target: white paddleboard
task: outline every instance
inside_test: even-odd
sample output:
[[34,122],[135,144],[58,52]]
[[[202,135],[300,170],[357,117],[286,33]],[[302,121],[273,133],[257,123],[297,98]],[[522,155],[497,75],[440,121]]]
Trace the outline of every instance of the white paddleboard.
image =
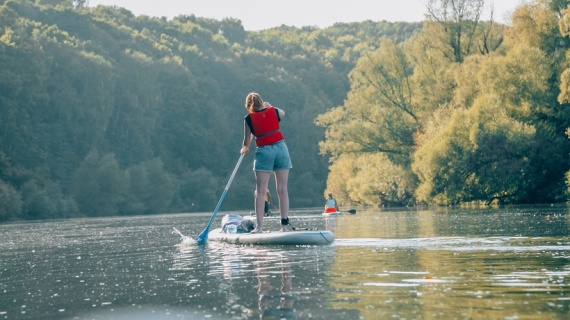
[[220,227],[209,232],[208,236],[208,240],[237,244],[270,245],[327,245],[333,243],[335,238],[333,233],[329,231],[309,231],[269,232],[249,234],[250,233],[240,233],[232,234],[224,233]]
[[336,212],[323,212],[322,215],[325,216],[335,216],[340,215],[343,213],[339,211],[334,211]]

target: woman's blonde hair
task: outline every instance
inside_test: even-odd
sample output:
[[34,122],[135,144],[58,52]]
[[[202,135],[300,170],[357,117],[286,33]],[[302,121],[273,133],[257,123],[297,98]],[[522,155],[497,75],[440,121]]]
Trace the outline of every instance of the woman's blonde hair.
[[258,93],[252,92],[247,95],[247,96],[245,100],[245,108],[251,113],[258,111],[263,109],[263,101],[261,97]]

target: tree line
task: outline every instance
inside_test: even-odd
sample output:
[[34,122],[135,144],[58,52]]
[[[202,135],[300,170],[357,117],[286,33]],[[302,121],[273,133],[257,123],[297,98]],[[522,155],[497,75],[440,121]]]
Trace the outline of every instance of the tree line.
[[[244,99],[248,92],[257,91],[266,100],[287,111],[287,118],[282,124],[294,164],[289,187],[292,207],[321,206],[328,172],[328,157],[320,154],[318,142],[325,138],[325,129],[314,124],[314,119],[334,106],[342,104],[350,87],[347,75],[364,53],[378,49],[382,38],[401,43],[415,34],[422,28],[422,23],[392,23],[384,22],[340,23],[328,28],[283,26],[256,32],[245,31],[239,20],[231,18],[218,20],[182,15],[170,20],[163,17],[136,16],[124,8],[104,6],[89,8],[86,1],[58,0],[0,0],[0,182],[0,220],[35,219],[209,211],[213,209],[239,156],[245,112]],[[252,170],[252,157],[246,157],[221,210],[252,210],[255,185]]]
[[[322,206],[323,192],[332,191],[341,204],[394,206],[424,204],[454,205],[468,203],[542,203],[566,201],[568,194],[569,170],[570,96],[568,0],[533,0],[517,8],[508,26],[481,19],[487,7],[484,0],[428,0],[426,21],[419,23],[360,22],[336,24],[328,28],[282,26],[255,32],[245,31],[239,19],[214,20],[184,14],[171,20],[162,17],[136,16],[124,8],[103,6],[88,8],[85,1],[59,0],[0,0],[0,220],[35,219],[209,211],[215,206],[239,155],[245,109],[242,102],[249,91],[259,92],[264,99],[288,111],[282,126],[294,162],[289,187],[292,208]],[[252,157],[246,157],[221,210],[252,210],[255,185],[252,172]]]
[[427,204],[451,205],[466,204],[518,204],[564,202],[568,197],[570,181],[569,143],[570,125],[570,38],[569,2],[564,0],[533,0],[519,6],[514,12],[509,26],[480,20],[486,3],[482,0],[453,1],[429,0],[427,10],[428,16],[420,32],[399,43],[385,38],[377,50],[365,53],[350,72],[350,90],[343,104],[319,116],[315,122],[326,129],[326,139],[320,143],[321,153],[332,157],[327,188],[335,191],[339,201],[385,206]]

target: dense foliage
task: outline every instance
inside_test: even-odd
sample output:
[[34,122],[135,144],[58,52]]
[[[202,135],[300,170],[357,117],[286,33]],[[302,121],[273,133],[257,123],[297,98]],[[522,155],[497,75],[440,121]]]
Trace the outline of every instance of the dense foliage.
[[321,144],[321,153],[330,155],[332,163],[326,188],[336,192],[337,200],[372,205],[412,205],[420,202],[447,205],[467,203],[541,203],[566,201],[568,193],[567,186],[570,181],[570,146],[567,135],[570,122],[570,9],[566,0],[533,0],[517,8],[508,27],[480,20],[484,0],[447,1],[443,0],[430,0],[428,7],[429,16],[420,33],[400,43],[387,38],[375,52],[365,54],[350,73],[351,89],[344,104],[319,116],[316,123],[327,129],[326,138]]
[[[182,15],[173,19],[137,16],[120,7],[86,7],[86,0],[0,0],[0,220],[209,211],[215,206],[239,155],[245,111],[242,100],[253,90],[288,113],[282,125],[294,163],[289,189],[292,207],[322,206],[323,191],[333,191],[341,204],[388,205],[484,203],[537,203],[566,201],[570,176],[570,128],[570,11],[567,0],[533,0],[516,8],[509,26],[481,20],[485,0],[428,0],[428,19],[423,24],[378,22],[340,23],[328,28],[282,26],[257,32],[245,31],[239,20],[229,18],[221,21]],[[252,210],[254,183],[249,154],[224,202],[223,209]]]
[[[175,212],[209,211],[214,208],[239,155],[243,129],[244,99],[248,92],[257,91],[268,101],[286,110],[287,116],[282,125],[292,156],[294,168],[290,180],[291,207],[321,206],[328,172],[328,158],[319,154],[318,142],[324,139],[325,129],[315,125],[314,119],[334,106],[342,104],[350,87],[347,76],[363,53],[376,50],[382,39],[391,39],[395,46],[409,38],[421,28],[421,24],[377,22],[338,24],[326,29],[282,27],[256,32],[246,32],[239,21],[230,18],[219,21],[191,16],[180,16],[174,19],[137,16],[122,8],[101,6],[89,9],[83,0],[0,0],[0,203],[0,220],[58,218],[80,216],[124,215]],[[249,154],[239,172],[221,209],[251,210],[253,203],[254,182]]]

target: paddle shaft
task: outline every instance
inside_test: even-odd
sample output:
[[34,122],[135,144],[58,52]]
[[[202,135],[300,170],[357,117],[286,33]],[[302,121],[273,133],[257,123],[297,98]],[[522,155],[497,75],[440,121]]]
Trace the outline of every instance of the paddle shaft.
[[206,243],[208,237],[208,233],[211,226],[221,205],[230,186],[239,167],[243,159],[245,154],[241,154],[239,159],[234,169],[224,190],[221,197],[218,202],[216,207],[205,229],[197,236],[196,240],[198,244],[202,244]]

